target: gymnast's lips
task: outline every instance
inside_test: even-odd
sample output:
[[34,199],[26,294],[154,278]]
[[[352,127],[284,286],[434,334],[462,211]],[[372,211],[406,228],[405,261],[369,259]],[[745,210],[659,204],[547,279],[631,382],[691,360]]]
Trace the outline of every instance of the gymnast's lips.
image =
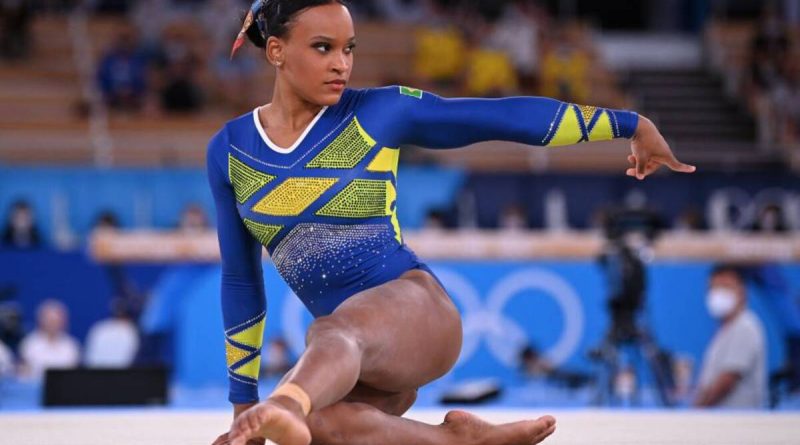
[[342,80],[335,80],[330,82],[326,82],[325,85],[333,91],[338,92],[336,93],[341,92],[345,89],[346,81]]

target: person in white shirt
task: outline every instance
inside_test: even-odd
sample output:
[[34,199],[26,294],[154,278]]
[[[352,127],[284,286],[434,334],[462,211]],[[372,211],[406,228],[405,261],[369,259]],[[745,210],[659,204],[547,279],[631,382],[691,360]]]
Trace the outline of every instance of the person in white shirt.
[[36,379],[41,379],[47,369],[59,368],[60,369],[77,367],[80,361],[80,347],[78,341],[69,335],[66,331],[68,320],[68,310],[61,302],[54,300],[47,300],[40,304],[37,310],[37,328],[26,336],[20,344],[19,354],[23,365],[21,376]]
[[694,404],[698,407],[713,407],[751,409],[764,407],[767,397],[766,345],[764,329],[758,317],[748,309],[745,284],[742,274],[737,268],[729,266],[718,266],[711,272],[709,292],[706,297],[707,308],[711,315],[720,321],[720,325],[704,355],[699,384],[699,391]]
[[120,298],[115,298],[111,303],[112,317],[97,322],[90,329],[86,339],[84,363],[88,368],[126,368],[132,365],[139,347],[139,335],[137,327],[130,317],[125,301]]

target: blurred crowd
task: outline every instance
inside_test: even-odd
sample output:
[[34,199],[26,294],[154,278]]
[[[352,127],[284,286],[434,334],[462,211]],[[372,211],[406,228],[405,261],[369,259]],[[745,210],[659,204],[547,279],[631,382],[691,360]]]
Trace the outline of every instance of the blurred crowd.
[[[39,384],[44,381],[48,369],[125,369],[137,366],[171,365],[172,359],[168,350],[172,332],[158,336],[142,327],[147,323],[139,321],[144,308],[133,298],[127,297],[110,298],[109,316],[92,324],[83,343],[70,334],[69,308],[59,300],[48,299],[40,303],[36,309],[35,326],[26,332],[21,321],[22,315],[13,304],[7,303],[0,305],[0,382],[4,378],[13,378],[19,381]],[[269,340],[265,346],[262,370],[262,378],[280,377],[294,365],[294,359],[285,340],[278,336]]]
[[[387,21],[414,26],[408,38],[414,41],[414,69],[410,75],[399,75],[390,66],[373,83],[404,83],[450,95],[495,96],[524,93],[549,96],[580,103],[622,107],[626,100],[614,85],[614,78],[600,61],[592,42],[593,29],[583,22],[556,23],[538,0],[354,0],[349,3],[357,21]],[[96,62],[95,82],[107,105],[114,110],[151,116],[167,113],[188,113],[208,109],[222,109],[228,112],[244,112],[254,105],[254,86],[268,77],[262,54],[252,47],[230,60],[230,49],[250,1],[207,0],[96,0],[90,3],[94,18],[117,18],[112,29],[92,35]],[[29,0],[1,0],[0,19],[15,25],[2,27],[2,54],[8,59],[23,59],[30,48],[29,38],[31,18],[40,3]],[[271,90],[269,85],[259,89],[263,94]]]
[[[7,212],[0,236],[0,249],[27,250],[32,249],[49,248],[48,241],[54,237],[49,234],[42,234],[36,219],[36,214],[31,204],[23,198],[11,204]],[[197,203],[188,203],[178,217],[173,228],[176,234],[189,235],[201,233],[210,230],[209,220],[204,208]],[[119,217],[113,211],[103,210],[98,213],[91,230],[117,230],[126,228],[120,223]]]
[[[587,230],[602,232],[608,224],[609,216],[619,211],[641,211],[651,213],[659,229],[681,233],[696,233],[713,232],[729,234],[750,233],[769,235],[790,235],[798,231],[797,221],[791,220],[789,212],[795,208],[794,204],[780,199],[768,199],[756,204],[736,205],[729,196],[719,194],[710,198],[704,210],[689,204],[671,220],[656,209],[657,203],[649,202],[634,190],[618,202],[597,206],[587,221],[578,223]],[[544,203],[543,212],[539,212],[523,200],[513,201],[502,207],[498,213],[490,218],[483,218],[476,214],[474,194],[468,189],[463,191],[459,199],[448,206],[430,209],[426,216],[423,227],[428,230],[493,229],[511,232],[520,232],[529,230],[566,231],[576,228],[570,225],[570,216],[567,209],[567,200],[558,189],[551,190]],[[537,213],[541,221],[533,222]]]
[[84,346],[69,333],[69,310],[61,301],[50,299],[42,302],[38,307],[36,313],[36,326],[24,335],[18,323],[13,328],[5,324],[0,339],[0,375],[5,376],[12,375],[24,381],[41,381],[48,369],[71,369],[83,366],[90,368],[126,368],[132,366],[139,346],[139,336],[138,329],[123,301],[119,299],[112,300],[111,317],[96,322],[90,329]]
[[800,61],[795,32],[776,9],[766,8],[750,41],[749,62],[748,71],[742,82],[742,88],[750,108],[758,118],[759,138],[762,145],[767,146],[775,143],[792,144],[800,141]]

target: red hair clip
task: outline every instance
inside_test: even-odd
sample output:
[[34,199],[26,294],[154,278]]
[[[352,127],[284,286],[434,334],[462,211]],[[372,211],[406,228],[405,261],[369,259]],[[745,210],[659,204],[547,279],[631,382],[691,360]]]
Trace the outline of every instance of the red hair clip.
[[236,39],[233,44],[230,55],[230,59],[232,59],[239,48],[243,45],[246,35],[247,30],[252,24],[254,19],[254,15],[251,9],[246,16],[242,27],[238,34]]

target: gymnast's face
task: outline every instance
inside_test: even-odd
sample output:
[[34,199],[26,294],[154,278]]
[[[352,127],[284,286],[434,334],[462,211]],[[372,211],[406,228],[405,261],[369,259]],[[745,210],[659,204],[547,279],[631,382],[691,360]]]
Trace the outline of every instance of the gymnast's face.
[[289,25],[288,34],[282,38],[270,37],[267,43],[267,56],[270,62],[278,67],[278,74],[301,99],[321,106],[337,104],[351,75],[355,42],[353,22],[349,10],[338,2],[306,9],[298,14]]

